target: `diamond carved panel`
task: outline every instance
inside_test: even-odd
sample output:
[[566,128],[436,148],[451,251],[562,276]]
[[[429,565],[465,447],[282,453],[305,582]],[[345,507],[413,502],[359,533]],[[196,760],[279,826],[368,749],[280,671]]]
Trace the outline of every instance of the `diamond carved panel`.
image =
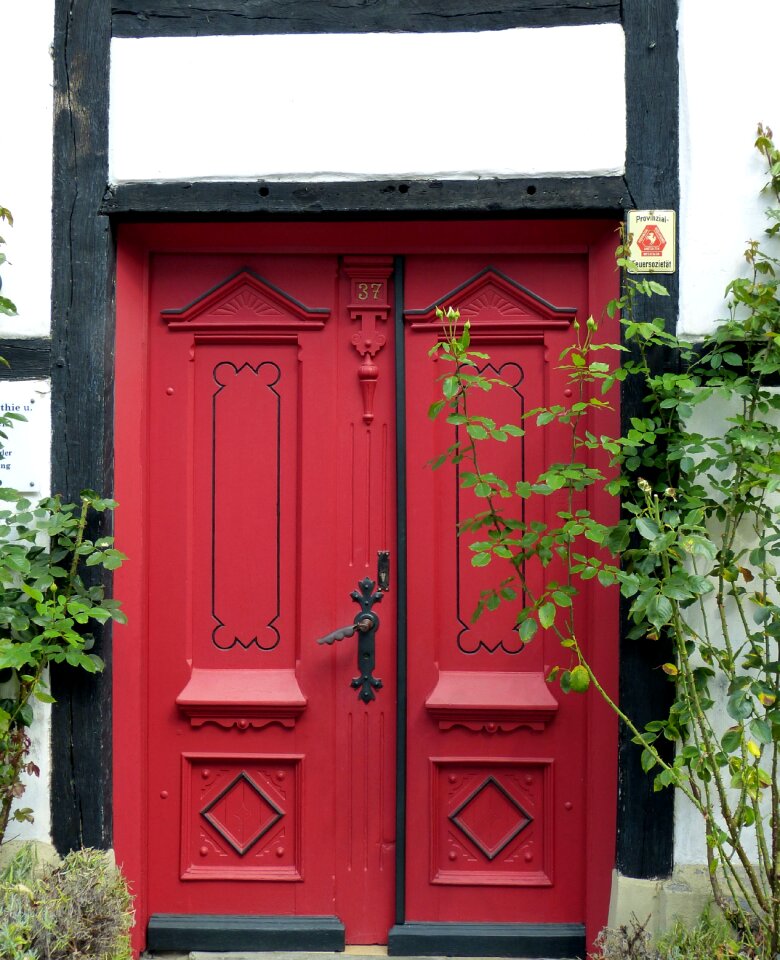
[[433,883],[457,885],[550,886],[552,881],[552,760],[507,761],[484,761],[467,759],[445,760],[433,759],[432,763],[433,797],[432,817],[431,878]]
[[300,789],[301,756],[216,755],[188,754],[183,756],[182,829],[182,853],[181,876],[184,880],[246,879],[251,880],[301,880]]
[[531,824],[533,818],[504,786],[494,776],[488,776],[449,815],[449,819],[459,828],[490,861],[496,858],[517,835]]
[[252,779],[243,769],[200,813],[208,821],[221,837],[227,841],[240,856],[244,856],[256,843],[284,817],[285,813]]

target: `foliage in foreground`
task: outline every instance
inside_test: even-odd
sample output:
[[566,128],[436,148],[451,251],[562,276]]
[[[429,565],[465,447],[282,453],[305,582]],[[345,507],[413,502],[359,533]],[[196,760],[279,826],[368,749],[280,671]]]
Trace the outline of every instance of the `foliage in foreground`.
[[602,930],[595,943],[595,949],[588,960],[750,960],[752,954],[744,951],[728,924],[721,916],[705,911],[697,923],[688,925],[678,918],[668,932],[654,942],[647,928],[648,920],[641,922],[634,916],[627,924]]
[[129,938],[133,919],[131,898],[120,872],[107,861],[104,853],[89,848],[72,852],[60,864],[46,868],[40,876],[36,876],[36,863],[24,846],[0,876],[0,957],[6,960],[130,960],[132,955]]
[[[94,673],[102,669],[102,660],[92,652],[94,627],[112,620],[125,622],[118,601],[106,598],[103,584],[87,582],[85,568],[100,567],[112,570],[120,565],[124,556],[114,548],[112,537],[88,538],[87,529],[91,516],[113,509],[116,503],[84,490],[80,504],[63,504],[58,496],[34,504],[17,492],[0,488],[0,534],[0,843],[7,828],[13,802],[24,793],[21,773],[34,774],[38,771],[26,758],[30,743],[27,730],[33,719],[33,701],[54,702],[46,689],[46,668],[52,663],[64,663]],[[13,816],[17,821],[33,819],[30,808],[18,808]]]
[[[47,667],[53,663],[66,663],[93,673],[103,669],[102,660],[92,652],[95,628],[110,620],[125,622],[117,601],[106,598],[103,585],[85,574],[88,567],[118,568],[124,558],[108,535],[90,539],[89,532],[100,516],[117,505],[89,490],[83,491],[77,504],[63,503],[59,496],[48,497],[34,503],[17,491],[0,487],[0,845],[4,840],[10,819],[20,822],[33,820],[32,808],[18,806],[11,814],[13,803],[25,794],[24,776],[38,775],[38,767],[27,759],[31,744],[28,729],[33,720],[33,701],[54,702],[46,687]],[[8,429],[26,417],[14,412],[0,413],[0,457]],[[0,296],[0,315],[16,316],[16,306],[8,299]],[[12,213],[0,205],[0,220],[13,225]],[[7,260],[0,251],[0,266]]]
[[[455,430],[455,441],[438,461],[459,464],[459,481],[485,505],[459,531],[477,535],[470,546],[474,566],[501,565],[501,583],[485,593],[475,614],[514,602],[520,639],[527,643],[546,630],[557,636],[568,660],[550,673],[565,693],[595,688],[627,726],[642,751],[642,768],[655,772],[655,789],[672,786],[682,792],[703,819],[713,896],[750,955],[774,959],[780,950],[780,523],[780,302],[777,273],[780,261],[755,242],[745,252],[751,274],[728,285],[729,315],[699,346],[675,338],[661,318],[646,322],[634,318],[636,299],[667,293],[653,280],[624,277],[622,297],[607,306],[608,316],[620,315],[625,345],[598,342],[598,321],[575,322],[575,340],[559,358],[573,395],[570,403],[529,410],[516,425],[473,414],[470,394],[504,386],[488,375],[488,356],[471,349],[468,323],[460,326],[457,310],[440,311],[446,334],[430,353],[453,366],[441,379],[443,398],[431,406],[430,417],[443,413]],[[662,667],[676,688],[671,710],[639,729],[602,686],[589,663],[588,638],[578,627],[579,596],[586,581],[619,588],[629,604],[630,636],[640,643],[669,639],[675,657]],[[548,465],[538,477],[517,482],[481,468],[483,445],[525,436],[544,449],[544,429],[568,434],[566,460]],[[645,416],[632,418],[625,436],[593,435],[592,414],[608,406],[610,390],[629,377],[644,394]],[[622,499],[623,519],[605,526],[587,507],[593,488]],[[767,161],[773,198],[780,204],[780,155],[769,131],[760,127],[756,146]],[[555,523],[541,523],[532,505],[542,496],[554,503]],[[780,208],[769,207],[769,239],[780,233]],[[664,739],[677,744],[672,762],[658,746]],[[531,571],[544,568],[543,587],[534,591]],[[631,267],[623,246],[616,255],[618,268]],[[628,357],[621,366],[610,358],[620,352]]]

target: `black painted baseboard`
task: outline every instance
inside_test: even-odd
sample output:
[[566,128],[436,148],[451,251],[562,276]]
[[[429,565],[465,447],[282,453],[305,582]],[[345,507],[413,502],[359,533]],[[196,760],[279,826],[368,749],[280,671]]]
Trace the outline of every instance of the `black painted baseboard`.
[[483,923],[433,923],[411,922],[391,927],[388,940],[388,953],[392,956],[444,956],[549,958],[553,960],[573,960],[585,957],[585,925],[560,923],[542,924],[512,923],[495,924]]
[[182,952],[194,950],[227,952],[234,951],[343,951],[345,946],[345,926],[334,916],[191,915],[181,914],[155,914],[150,918],[147,933],[147,946],[149,950]]

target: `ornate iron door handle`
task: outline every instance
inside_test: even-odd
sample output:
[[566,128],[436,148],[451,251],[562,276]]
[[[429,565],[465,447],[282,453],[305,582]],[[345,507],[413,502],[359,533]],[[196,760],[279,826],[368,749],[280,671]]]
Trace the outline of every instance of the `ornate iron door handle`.
[[358,633],[357,666],[360,675],[352,679],[351,686],[358,690],[358,698],[366,704],[375,699],[374,690],[382,688],[382,680],[373,676],[375,665],[375,635],[381,621],[372,609],[375,603],[381,602],[383,594],[379,591],[374,592],[375,582],[368,577],[358,582],[358,590],[351,592],[351,597],[361,608],[354,618],[353,624],[338,629],[318,639],[316,643],[329,645]]

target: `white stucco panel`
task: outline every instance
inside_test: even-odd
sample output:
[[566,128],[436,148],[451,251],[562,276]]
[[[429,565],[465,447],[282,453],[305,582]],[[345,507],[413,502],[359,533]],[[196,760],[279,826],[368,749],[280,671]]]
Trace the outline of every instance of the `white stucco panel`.
[[770,199],[758,195],[767,178],[763,161],[753,147],[758,121],[770,126],[780,136],[780,100],[777,77],[776,37],[780,34],[780,4],[775,0],[743,0],[738,5],[728,0],[680,0],[680,162],[681,198],[679,223],[680,255],[680,333],[695,335],[711,330],[715,322],[726,315],[724,292],[729,281],[747,272],[742,254],[749,239],[760,239],[767,224],[763,213]]
[[0,233],[7,245],[1,248],[10,261],[0,268],[4,295],[16,304],[19,316],[10,318],[0,314],[0,336],[18,335],[27,337],[48,335],[50,326],[53,70],[50,48],[53,38],[54,0],[8,0],[0,4],[0,36],[3,40],[2,62],[5,85],[2,107],[2,137],[0,141],[0,204],[10,210],[16,224],[11,228],[4,220],[0,225]]
[[[50,494],[51,391],[49,381],[0,381],[0,412],[21,414],[27,418],[27,422],[17,422],[8,432],[0,459],[0,483],[5,486],[12,486],[29,495],[33,502]],[[50,793],[51,758],[50,752],[51,710],[47,704],[35,701],[34,706],[34,721],[29,730],[32,745],[27,759],[38,765],[39,776],[24,776],[25,792],[13,808],[29,808],[33,810],[34,821],[20,823],[13,820],[9,825],[5,839],[23,839],[49,841],[51,832]]]
[[257,36],[127,39],[111,41],[110,177],[111,181],[174,179],[452,177],[618,174],[625,168],[624,35],[617,24],[475,33]]

